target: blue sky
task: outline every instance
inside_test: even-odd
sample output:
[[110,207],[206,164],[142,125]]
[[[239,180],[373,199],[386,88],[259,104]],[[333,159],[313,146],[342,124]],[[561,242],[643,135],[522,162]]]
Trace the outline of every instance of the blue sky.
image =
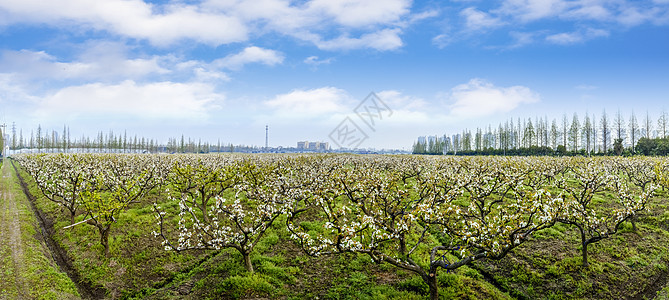
[[[184,135],[213,142],[264,145],[264,126],[270,125],[270,146],[293,146],[300,140],[333,142],[329,136],[348,116],[368,136],[358,147],[409,148],[418,135],[452,134],[468,127],[494,125],[505,119],[541,116],[561,118],[562,114],[607,112],[610,116],[615,112],[658,115],[669,104],[669,0],[634,1],[600,0],[407,1],[403,0],[368,1],[196,0],[170,1],[110,0],[0,0],[0,119],[9,125],[13,122],[27,134],[40,123],[46,129],[62,130],[64,123],[70,127],[73,136],[90,135],[111,130],[160,139]],[[373,126],[365,125],[354,110],[373,91],[390,110],[381,113]]]

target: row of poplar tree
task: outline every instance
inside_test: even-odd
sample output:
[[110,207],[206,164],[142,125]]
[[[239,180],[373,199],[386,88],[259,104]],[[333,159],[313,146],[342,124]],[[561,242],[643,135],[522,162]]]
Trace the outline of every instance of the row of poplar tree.
[[640,152],[644,154],[669,154],[669,140],[667,140],[667,132],[669,128],[669,114],[663,110],[657,120],[653,120],[648,111],[642,119],[638,119],[633,111],[627,118],[619,111],[611,117],[604,110],[600,116],[586,113],[582,118],[575,112],[570,119],[565,113],[561,119],[543,117],[510,119],[495,126],[489,125],[485,128],[467,129],[451,135],[424,137],[413,144],[413,154],[498,155],[522,155],[615,154],[619,155]]
[[88,152],[139,153],[144,152],[195,153],[250,151],[258,150],[260,148],[242,145],[223,144],[219,141],[215,144],[204,141],[187,138],[183,135],[179,138],[169,138],[166,143],[160,143],[157,139],[143,137],[135,135],[131,136],[126,132],[116,133],[111,130],[106,134],[101,131],[94,137],[83,135],[79,137],[71,137],[69,126],[64,126],[62,132],[54,130],[44,130],[40,124],[35,130],[31,130],[29,135],[24,136],[22,129],[17,130],[15,124],[12,124],[11,133],[7,141],[7,145],[11,153],[27,150],[31,152]]

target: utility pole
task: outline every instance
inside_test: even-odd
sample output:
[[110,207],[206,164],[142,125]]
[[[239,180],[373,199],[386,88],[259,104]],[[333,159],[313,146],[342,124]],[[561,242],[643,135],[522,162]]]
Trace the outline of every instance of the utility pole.
[[266,131],[265,146],[265,151],[267,152],[269,150],[268,145],[268,125],[266,125]]
[[6,156],[8,151],[8,147],[6,144],[4,132],[6,130],[3,130],[7,127],[5,123],[4,123],[0,125],[0,127],[3,129],[0,129],[0,141],[2,141],[1,145],[2,151],[2,157],[3,161]]

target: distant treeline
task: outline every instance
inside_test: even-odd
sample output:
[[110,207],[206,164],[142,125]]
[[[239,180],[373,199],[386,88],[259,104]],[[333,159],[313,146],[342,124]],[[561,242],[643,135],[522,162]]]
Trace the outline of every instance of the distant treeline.
[[[494,156],[498,155],[521,156],[589,156],[601,156],[605,153],[592,151],[588,153],[583,149],[576,151],[567,151],[564,146],[560,145],[555,150],[549,147],[543,147],[533,146],[529,148],[515,148],[506,150],[490,148],[479,150],[468,150],[455,153],[446,153],[447,154],[467,156],[482,155],[490,155]],[[659,156],[664,156],[669,155],[669,137],[665,138],[652,138],[654,139],[640,138],[635,147],[635,153],[629,149],[623,148],[621,144],[614,143],[614,148],[607,151],[606,155],[629,156],[635,154]],[[423,151],[419,148],[414,147],[414,154],[441,155],[445,153],[438,151],[432,152]]]
[[581,119],[575,112],[570,122],[565,113],[559,123],[557,119],[550,120],[546,117],[509,119],[495,127],[490,125],[486,128],[478,128],[474,131],[466,129],[459,133],[451,135],[419,137],[413,146],[413,154],[486,155],[594,155],[631,155],[635,154],[652,155],[669,155],[669,117],[665,111],[661,112],[655,124],[648,111],[640,124],[633,111],[626,120],[619,110],[611,120],[604,110],[598,119],[594,114],[587,114]]
[[91,152],[136,153],[141,152],[194,153],[225,152],[257,152],[263,149],[255,146],[223,144],[219,141],[215,144],[181,135],[181,138],[169,138],[167,143],[162,143],[155,139],[135,135],[131,136],[126,133],[116,133],[111,130],[106,134],[101,131],[94,137],[84,136],[71,138],[69,126],[64,126],[62,132],[51,130],[44,130],[39,124],[36,130],[31,130],[29,136],[24,136],[22,128],[17,131],[13,124],[6,146],[14,153],[23,151],[34,152]]

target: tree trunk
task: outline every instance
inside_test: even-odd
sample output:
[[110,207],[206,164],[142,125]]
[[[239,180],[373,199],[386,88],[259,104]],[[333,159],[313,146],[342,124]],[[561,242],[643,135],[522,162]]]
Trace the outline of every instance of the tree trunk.
[[437,282],[436,273],[433,273],[429,274],[421,275],[421,277],[423,277],[424,282],[428,285],[429,289],[430,297],[431,300],[438,300],[439,298]]
[[109,239],[109,229],[104,229],[99,227],[100,235],[100,241],[104,248],[104,251],[105,257],[109,258],[110,257],[109,244],[108,237]]
[[580,232],[582,244],[582,265],[583,267],[587,267],[588,266],[587,255],[587,250],[588,242],[586,239],[586,237],[584,229],[580,226],[576,224],[573,224],[577,226]]
[[582,259],[583,267],[588,267],[588,252],[587,254],[588,243],[584,242],[582,244]]
[[254,270],[251,262],[250,253],[242,253],[244,262],[244,265],[247,271],[251,273],[254,273]]
[[210,224],[209,215],[208,217],[207,207],[205,203],[202,203],[202,205],[198,204],[197,205],[201,211],[202,213],[203,223],[206,224]]

